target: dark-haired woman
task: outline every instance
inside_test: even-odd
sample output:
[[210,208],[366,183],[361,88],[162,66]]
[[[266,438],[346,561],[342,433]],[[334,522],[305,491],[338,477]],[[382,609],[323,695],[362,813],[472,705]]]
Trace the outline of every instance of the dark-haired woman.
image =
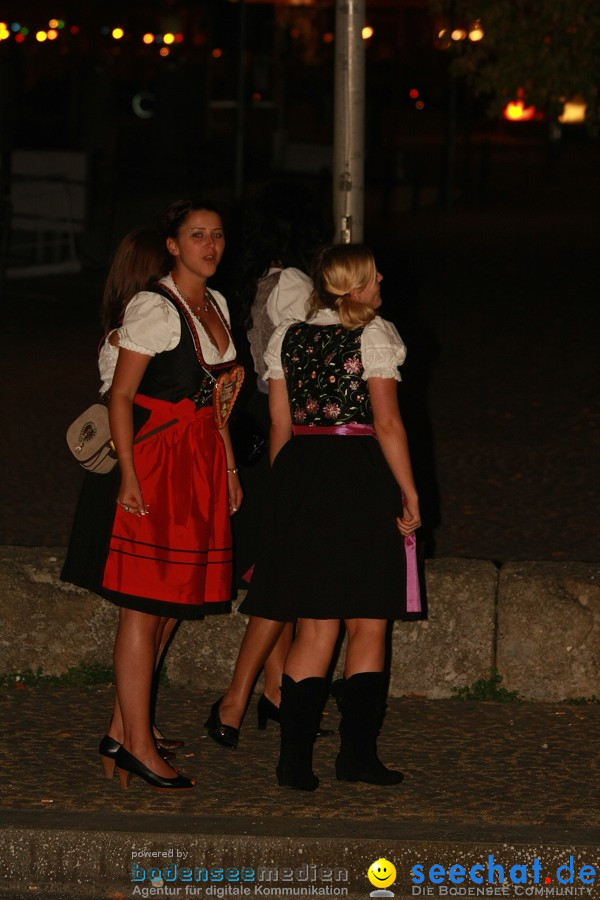
[[[100,393],[103,397],[110,388],[118,357],[119,345],[118,328],[122,325],[126,307],[134,296],[164,276],[170,267],[170,258],[163,238],[156,229],[145,227],[133,230],[122,239],[116,251],[105,285],[101,309],[101,323],[105,332],[98,359],[101,382]],[[177,623],[177,619],[163,617],[157,640],[155,667],[155,683],[153,687],[153,701],[157,685],[158,667],[165,648]],[[183,741],[165,738],[153,722],[153,732],[160,751],[172,751],[183,745]],[[115,692],[116,716],[119,717],[118,700]],[[110,763],[104,758],[105,765],[110,773]]]
[[[275,182],[266,186],[249,209],[245,224],[238,290],[256,376],[256,386],[245,407],[268,434],[270,427],[264,357],[270,337],[281,322],[288,318],[303,319],[308,311],[312,282],[307,273],[321,235],[319,216],[314,202],[305,188],[288,182]],[[213,705],[207,724],[209,735],[217,742],[230,748],[237,747],[240,727],[254,683],[260,670],[264,667],[264,687],[258,702],[258,727],[264,729],[269,718],[277,723],[283,665],[292,641],[292,625],[251,617],[236,661],[231,683],[224,696]],[[246,498],[244,506],[234,523],[236,571],[242,575],[254,563],[262,542],[264,506],[269,476],[267,455],[257,463],[241,469]]]
[[361,245],[341,245],[323,249],[313,270],[314,290],[307,322],[283,323],[272,335],[266,356],[270,411],[273,501],[265,522],[264,548],[258,560],[242,612],[276,621],[297,621],[296,636],[285,663],[281,697],[281,753],[277,770],[278,784],[313,791],[319,783],[312,770],[312,747],[326,690],[325,679],[342,620],[346,625],[348,639],[342,695],[341,747],[336,763],[337,779],[382,784],[397,784],[403,776],[385,767],[377,756],[376,741],[384,706],[384,678],[385,634],[388,621],[400,617],[406,601],[407,567],[404,542],[421,524],[406,435],[398,408],[396,384],[406,350],[394,326],[379,317],[381,279],[370,251]]
[[172,262],[172,272],[128,303],[118,335],[118,357],[112,381],[109,413],[112,435],[119,461],[120,474],[107,543],[98,537],[98,558],[93,567],[100,577],[94,590],[120,607],[114,657],[119,716],[114,716],[100,750],[102,757],[115,760],[124,787],[134,773],[155,787],[167,790],[190,790],[195,782],[175,771],[160,755],[150,726],[150,698],[154,661],[163,619],[197,619],[209,613],[227,612],[231,604],[231,539],[229,517],[240,506],[242,494],[227,427],[217,428],[212,401],[214,379],[234,365],[235,355],[225,300],[217,291],[208,291],[207,280],[215,273],[226,245],[221,218],[208,204],[184,201],[171,205],[162,217],[162,230]]

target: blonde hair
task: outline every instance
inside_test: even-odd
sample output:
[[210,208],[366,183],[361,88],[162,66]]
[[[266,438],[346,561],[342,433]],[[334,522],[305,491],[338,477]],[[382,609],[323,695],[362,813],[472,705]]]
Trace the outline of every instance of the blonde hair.
[[341,326],[350,330],[365,326],[377,316],[376,311],[366,304],[351,298],[352,292],[361,292],[378,276],[373,253],[363,244],[340,244],[326,247],[321,250],[314,261],[311,273],[314,287],[309,299],[310,306],[307,318],[314,316],[319,309],[328,308],[338,312]]

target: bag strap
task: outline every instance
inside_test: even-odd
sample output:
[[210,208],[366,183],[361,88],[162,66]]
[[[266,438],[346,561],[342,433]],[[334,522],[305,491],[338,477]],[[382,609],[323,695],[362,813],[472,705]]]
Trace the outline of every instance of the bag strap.
[[133,443],[136,444],[140,443],[150,437],[168,428],[173,426],[180,421],[176,418],[171,420],[158,426],[134,440]]

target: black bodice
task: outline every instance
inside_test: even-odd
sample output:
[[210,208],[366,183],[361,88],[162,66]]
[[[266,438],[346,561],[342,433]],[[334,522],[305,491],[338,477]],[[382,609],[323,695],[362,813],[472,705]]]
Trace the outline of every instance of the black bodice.
[[183,313],[178,308],[181,330],[180,341],[174,349],[158,353],[151,359],[137,391],[144,395],[174,403],[186,398],[194,396],[199,389],[202,376],[207,379],[199,364],[191,334]]
[[338,324],[320,325],[303,322],[291,326],[286,332],[282,343],[281,358],[288,394],[293,424],[323,426],[339,425],[351,422],[372,423],[372,413],[367,382],[362,380],[363,368],[361,350],[361,337],[364,329],[347,330]]
[[[171,350],[156,354],[149,363],[138,389],[140,394],[175,403],[185,398],[193,399],[198,408],[212,405],[212,393],[214,382],[219,373],[235,365],[235,360],[216,364],[209,364],[199,360],[200,348],[199,341],[195,342],[192,331],[193,325],[175,296],[161,284],[154,284],[152,290],[164,297],[175,307],[180,318],[180,339],[178,345]],[[228,332],[227,323],[223,320]]]

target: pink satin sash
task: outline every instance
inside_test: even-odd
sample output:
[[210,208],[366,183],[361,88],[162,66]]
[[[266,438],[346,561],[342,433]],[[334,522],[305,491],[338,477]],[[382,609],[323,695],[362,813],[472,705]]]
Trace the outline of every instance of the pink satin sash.
[[416,547],[417,547],[416,535],[414,533],[404,537],[404,547],[406,559],[406,592],[407,612],[421,612],[422,608],[420,594],[420,588],[418,576],[417,559]]
[[306,426],[294,425],[292,429],[294,436],[318,435],[357,436],[375,436],[375,430],[373,424],[349,422],[351,423],[334,426]]

